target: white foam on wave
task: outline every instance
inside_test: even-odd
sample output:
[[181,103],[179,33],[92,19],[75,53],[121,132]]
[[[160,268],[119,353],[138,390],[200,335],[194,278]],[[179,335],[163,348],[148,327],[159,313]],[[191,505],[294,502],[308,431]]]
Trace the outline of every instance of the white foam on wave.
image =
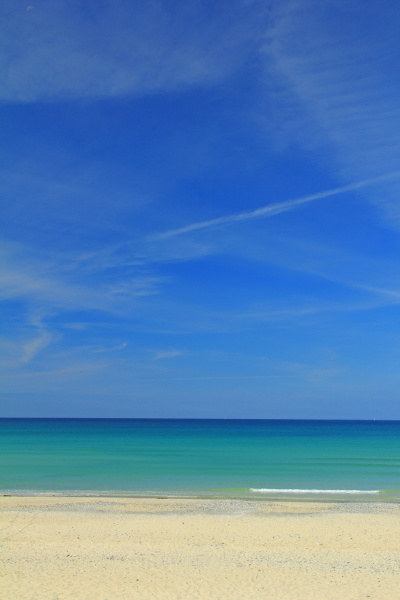
[[250,491],[260,493],[265,493],[300,494],[357,494],[361,495],[368,494],[379,494],[379,490],[358,490],[322,489],[285,489],[263,488],[250,488]]

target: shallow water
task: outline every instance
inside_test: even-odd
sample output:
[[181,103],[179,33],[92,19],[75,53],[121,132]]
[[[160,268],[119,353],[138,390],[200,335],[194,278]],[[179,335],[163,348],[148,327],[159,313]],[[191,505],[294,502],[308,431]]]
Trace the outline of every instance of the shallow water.
[[3,493],[59,493],[137,495],[181,495],[265,498],[364,500],[400,500],[400,422],[366,421],[204,420],[67,419],[0,419],[0,488]]

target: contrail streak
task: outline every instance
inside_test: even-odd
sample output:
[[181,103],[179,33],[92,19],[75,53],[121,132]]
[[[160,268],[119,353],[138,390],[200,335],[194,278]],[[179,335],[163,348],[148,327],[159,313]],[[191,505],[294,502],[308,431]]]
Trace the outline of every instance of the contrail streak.
[[163,239],[173,237],[192,232],[192,231],[233,224],[239,222],[255,219],[273,216],[281,213],[290,211],[302,205],[344,193],[373,185],[382,182],[399,177],[400,171],[396,171],[385,175],[357,182],[344,186],[295,199],[290,200],[265,206],[252,211],[247,211],[224,216],[206,221],[193,223],[183,227],[167,231],[157,235],[152,239]]

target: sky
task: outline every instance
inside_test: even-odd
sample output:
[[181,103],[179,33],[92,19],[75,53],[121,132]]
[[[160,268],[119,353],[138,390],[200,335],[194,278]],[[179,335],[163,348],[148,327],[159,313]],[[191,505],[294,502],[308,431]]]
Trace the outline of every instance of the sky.
[[73,0],[2,0],[0,7],[0,124],[1,258],[0,417],[66,417],[400,419],[400,39],[399,2],[363,0],[186,0]]

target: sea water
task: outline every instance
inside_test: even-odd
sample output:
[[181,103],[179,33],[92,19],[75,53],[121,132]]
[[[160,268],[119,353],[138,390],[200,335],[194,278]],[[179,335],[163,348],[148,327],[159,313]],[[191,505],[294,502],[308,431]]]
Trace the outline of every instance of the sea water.
[[0,491],[4,494],[37,494],[50,493],[63,494],[207,496],[277,499],[381,500],[400,501],[400,421],[320,421],[266,420],[177,420],[137,419],[0,419]]

